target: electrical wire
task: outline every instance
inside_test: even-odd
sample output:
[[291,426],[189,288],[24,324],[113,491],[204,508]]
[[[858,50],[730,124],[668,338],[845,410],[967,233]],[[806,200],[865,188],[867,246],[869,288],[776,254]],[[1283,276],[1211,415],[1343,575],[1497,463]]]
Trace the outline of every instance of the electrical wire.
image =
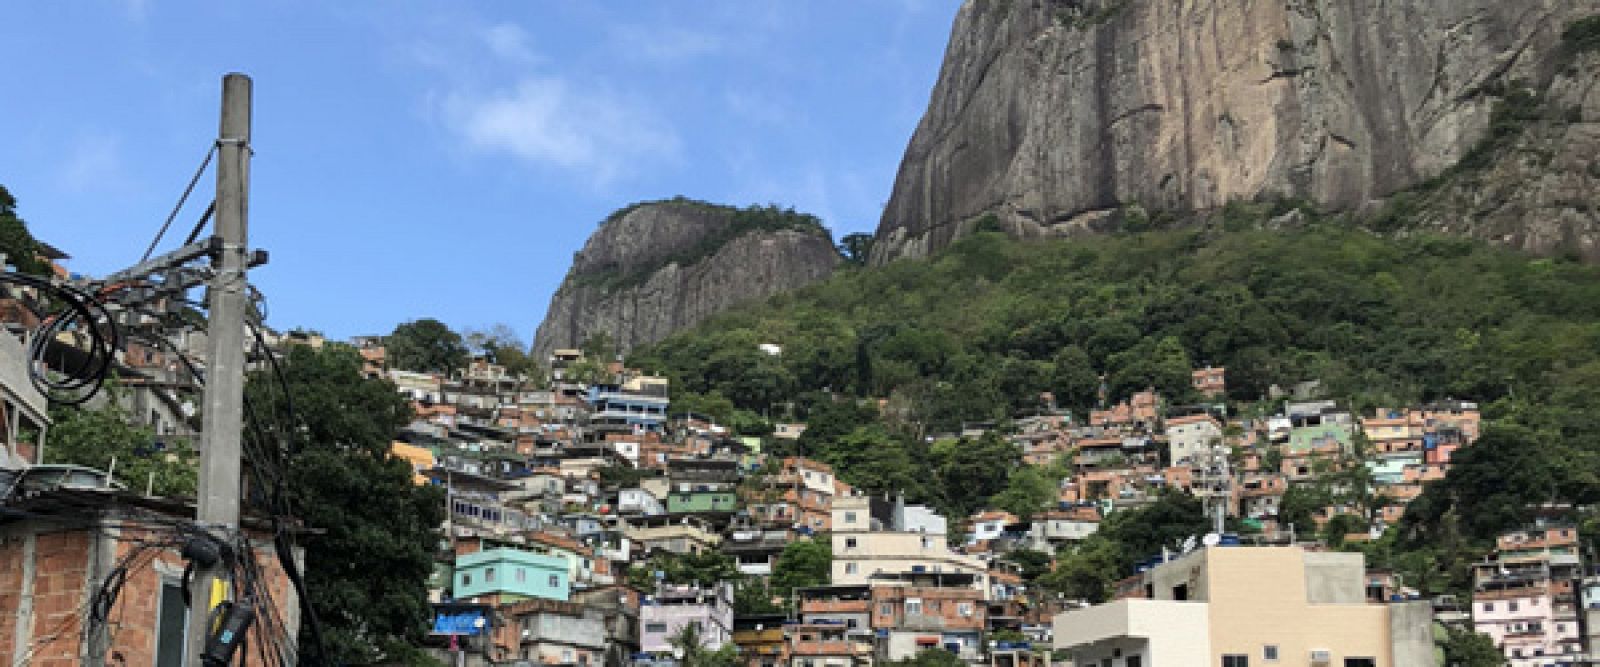
[[[267,362],[274,382],[266,384],[279,390],[265,390],[262,395],[268,399],[268,418],[263,419],[252,399],[244,397],[245,429],[241,436],[241,448],[249,464],[248,468],[260,494],[261,506],[266,509],[272,525],[274,550],[286,577],[295,589],[305,626],[316,649],[318,661],[307,664],[331,664],[320,622],[294,555],[292,537],[285,520],[293,515],[287,491],[287,462],[296,448],[292,434],[300,423],[294,408],[291,385],[277,355],[268,344],[261,327],[252,321],[246,321],[257,351]],[[205,379],[189,358],[169,343],[165,345],[202,385]],[[269,591],[260,591],[255,598],[271,611],[267,615],[277,615],[277,608]],[[281,394],[281,401],[274,394]]]
[[[200,165],[197,169],[172,210],[139,260],[140,263],[147,261],[182,208],[216,153],[217,147],[214,142],[209,148]],[[192,242],[193,234],[190,241],[186,241],[185,244]]]
[[[120,346],[120,332],[103,299],[80,288],[63,282],[15,272],[0,273],[0,284],[9,284],[33,289],[38,293],[35,300],[19,299],[41,322],[28,342],[29,376],[33,386],[55,404],[80,405],[98,393],[113,365],[116,351]],[[81,339],[72,344],[64,343],[59,339],[64,336]],[[53,370],[50,364],[52,350],[57,363]],[[81,356],[75,362],[70,356]],[[109,292],[121,287],[110,287]]]

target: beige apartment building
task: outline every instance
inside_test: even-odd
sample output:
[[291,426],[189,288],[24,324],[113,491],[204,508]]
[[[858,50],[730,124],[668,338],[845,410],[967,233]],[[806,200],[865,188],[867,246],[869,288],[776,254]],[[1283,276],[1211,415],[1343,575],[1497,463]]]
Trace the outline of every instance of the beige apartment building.
[[871,498],[859,495],[834,497],[832,508],[832,583],[836,585],[866,585],[874,575],[896,575],[910,573],[965,573],[975,575],[974,586],[980,590],[988,590],[987,568],[983,560],[955,552],[948,546],[945,520],[920,507],[874,508]]
[[1368,604],[1363,588],[1364,560],[1360,554],[1305,551],[1297,547],[1209,547],[1196,550],[1145,572],[1141,596],[1059,614],[1054,620],[1054,647],[1071,653],[1074,664],[1101,667],[1248,667],[1255,664],[1276,667],[1423,667],[1435,664],[1431,631],[1431,610],[1427,602]]
[[691,516],[677,517],[661,515],[636,517],[629,520],[624,532],[625,537],[637,544],[644,554],[657,550],[679,554],[699,554],[716,550],[723,538],[704,520]]

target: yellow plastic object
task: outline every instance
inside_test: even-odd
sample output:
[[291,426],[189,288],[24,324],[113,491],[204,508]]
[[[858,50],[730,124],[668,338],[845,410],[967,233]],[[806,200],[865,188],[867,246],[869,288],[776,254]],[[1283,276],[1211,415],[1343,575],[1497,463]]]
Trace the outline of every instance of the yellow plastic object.
[[[214,612],[221,603],[227,600],[229,588],[227,581],[220,577],[212,578],[212,584],[209,602],[207,608],[209,613]],[[220,618],[213,622],[214,625]],[[215,626],[210,629],[215,631]]]

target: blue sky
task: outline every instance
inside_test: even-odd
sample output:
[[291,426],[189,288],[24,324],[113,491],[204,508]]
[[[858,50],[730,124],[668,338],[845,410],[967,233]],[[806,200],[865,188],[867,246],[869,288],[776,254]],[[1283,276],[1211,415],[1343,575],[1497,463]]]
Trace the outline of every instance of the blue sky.
[[[731,204],[781,203],[821,216],[837,235],[874,229],[904,147],[929,98],[958,0],[724,0],[461,2],[198,2],[86,1],[10,3],[0,17],[0,181],[11,190],[35,235],[71,253],[73,270],[101,275],[137,260],[215,135],[221,74],[242,70],[256,81],[250,241],[273,256],[251,279],[266,293],[273,326],[316,328],[336,337],[386,332],[401,321],[432,315],[458,328],[508,323],[529,339],[576,250],[606,213],[634,201],[681,195]],[[204,204],[175,223],[180,238]]]

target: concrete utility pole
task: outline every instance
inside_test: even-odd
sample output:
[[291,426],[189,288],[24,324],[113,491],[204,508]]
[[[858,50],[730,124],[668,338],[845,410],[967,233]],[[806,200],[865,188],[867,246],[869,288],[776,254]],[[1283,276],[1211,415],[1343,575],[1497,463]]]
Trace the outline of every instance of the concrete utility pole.
[[[247,301],[247,221],[250,148],[252,82],[246,74],[230,73],[223,80],[217,167],[215,234],[220,241],[219,254],[213,258],[215,272],[210,284],[208,334],[197,502],[197,522],[221,537],[232,536],[239,527],[240,503],[242,415],[244,380],[244,332]],[[196,568],[187,632],[186,665],[199,666],[209,630],[212,582],[226,574],[220,567]]]

